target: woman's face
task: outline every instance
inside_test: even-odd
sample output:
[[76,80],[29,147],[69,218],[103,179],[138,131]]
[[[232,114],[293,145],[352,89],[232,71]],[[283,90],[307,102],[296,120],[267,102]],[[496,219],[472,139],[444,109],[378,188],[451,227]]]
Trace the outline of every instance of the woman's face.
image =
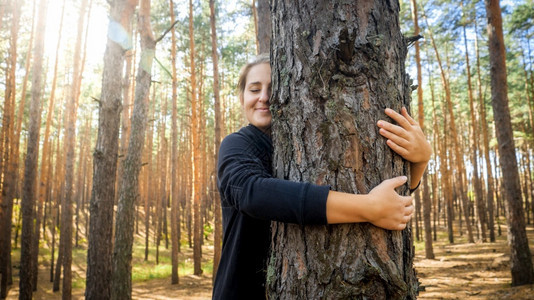
[[245,89],[243,93],[243,105],[246,117],[249,122],[250,123],[263,131],[269,131],[271,124],[271,113],[269,109],[269,100],[271,93],[271,70],[270,65],[266,63],[262,63],[254,66],[248,72],[246,79]]

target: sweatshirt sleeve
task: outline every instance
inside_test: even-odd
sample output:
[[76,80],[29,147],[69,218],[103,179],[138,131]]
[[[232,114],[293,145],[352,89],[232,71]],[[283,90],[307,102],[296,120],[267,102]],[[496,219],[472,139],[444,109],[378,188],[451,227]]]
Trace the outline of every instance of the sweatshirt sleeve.
[[273,178],[269,170],[265,169],[260,158],[254,154],[254,146],[245,138],[235,133],[226,137],[221,144],[218,165],[218,185],[223,207],[232,206],[238,211],[255,218],[301,224],[326,224],[326,202],[329,191],[329,186],[321,186],[309,183],[297,182]]

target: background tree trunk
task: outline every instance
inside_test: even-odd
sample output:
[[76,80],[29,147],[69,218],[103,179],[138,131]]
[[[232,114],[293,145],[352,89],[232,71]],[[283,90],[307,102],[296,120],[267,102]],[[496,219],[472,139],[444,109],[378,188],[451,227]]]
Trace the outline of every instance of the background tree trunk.
[[40,113],[41,105],[40,103],[43,90],[43,62],[44,42],[46,30],[46,16],[48,4],[48,0],[41,0],[39,4],[39,10],[35,45],[33,51],[34,62],[32,70],[32,97],[30,107],[30,118],[28,132],[28,141],[27,145],[21,207],[23,218],[21,241],[21,263],[19,289],[20,290],[19,299],[32,299],[33,286],[32,271],[32,248],[33,234],[35,229],[34,224],[34,207],[36,196],[36,188],[39,146],[39,140],[41,117]]
[[0,152],[2,159],[0,159],[0,176],[3,172],[3,179],[0,210],[0,272],[1,276],[0,285],[0,297],[5,298],[7,294],[8,285],[12,284],[11,253],[12,246],[11,242],[13,203],[15,196],[17,172],[16,167],[18,161],[18,157],[13,157],[14,140],[13,133],[15,121],[14,114],[15,109],[16,83],[15,78],[17,66],[17,45],[22,1],[12,1],[11,5],[12,15],[12,19],[10,29],[10,37],[9,58],[6,62],[7,66],[6,71],[6,79],[4,95],[5,100],[2,115],[1,143]]
[[[171,32],[171,58],[172,80],[172,108],[171,131],[171,198],[171,257],[172,261],[171,284],[179,284],[178,263],[178,254],[180,246],[180,216],[178,174],[178,139],[177,116],[177,81],[176,58],[176,34],[174,28]],[[174,4],[174,0],[169,0],[170,6],[170,12],[171,22],[173,25],[175,21]]]
[[270,49],[271,31],[271,13],[269,0],[257,0],[257,36],[258,54],[265,53],[269,53]]
[[[131,46],[131,38],[122,36],[120,41],[115,41],[109,38],[114,34],[109,34],[104,58],[102,86],[99,115],[98,135],[94,153],[93,184],[90,208],[90,218],[89,243],[87,259],[86,289],[85,294],[86,299],[109,299],[111,294],[110,285],[111,277],[113,209],[115,190],[115,178],[117,166],[119,124],[121,108],[122,88],[120,84],[116,84],[116,79],[123,77],[124,54]],[[112,31],[119,26],[127,28],[134,11],[136,0],[116,0],[111,2],[110,25],[108,30]]]
[[[211,36],[212,55],[213,67],[213,82],[214,104],[215,115],[214,118],[214,164],[217,164],[220,145],[222,136],[221,133],[221,118],[219,82],[218,55],[216,25],[215,0],[210,0],[210,14]],[[221,256],[222,246],[222,221],[220,197],[219,193],[215,192],[213,193],[214,227],[214,247],[213,270],[212,274],[214,279],[217,271]],[[213,187],[216,187],[216,177],[215,174],[212,178]]]
[[[428,183],[428,172],[425,171],[422,181],[423,215],[424,231],[425,253],[425,257],[428,259],[434,259],[434,255],[432,243],[431,213],[431,201]],[[418,107],[418,121],[419,125],[423,131],[425,130],[424,121],[423,92],[423,85],[421,68],[420,49],[419,41],[415,41],[414,45],[415,51],[415,56],[417,72],[417,85]],[[418,36],[419,34],[418,15],[417,4],[416,0],[411,0],[412,16],[414,23],[414,36]]]
[[156,43],[153,36],[150,21],[150,0],[141,0],[138,21],[138,26],[141,37],[141,57],[137,73],[134,108],[132,115],[132,127],[127,156],[124,162],[124,169],[116,219],[115,239],[113,255],[113,267],[111,293],[111,299],[132,299],[132,251],[134,235],[135,201],[139,194],[139,173],[141,169],[142,161],[141,162],[147,124],[148,98],[151,82],[151,73]]
[[534,283],[534,271],[525,228],[525,221],[522,203],[521,190],[511,123],[507,92],[508,93],[505,51],[503,35],[501,10],[499,0],[485,0],[486,10],[488,21],[488,30],[490,62],[491,89],[492,101],[496,131],[499,149],[499,159],[502,171],[503,184],[506,203],[506,217],[508,232],[508,239],[511,250],[510,260],[512,279],[512,286]]
[[[405,71],[406,44],[399,28],[399,3],[357,1],[348,3],[339,1],[308,1],[299,3],[291,1],[274,1],[272,5],[273,31],[272,65],[273,93],[271,98],[273,115],[274,172],[277,178],[331,185],[333,190],[355,193],[367,193],[384,179],[406,174],[409,165],[392,152],[378,133],[376,122],[385,117],[384,108],[389,107],[398,111],[410,103],[409,79]],[[367,223],[332,226],[302,226],[273,222],[272,254],[267,271],[268,294],[272,297],[284,299],[329,297],[338,298],[415,299],[417,285],[413,264],[413,247],[410,228],[403,231],[386,231]],[[405,187],[401,193],[408,193]]]
[[190,75],[191,89],[191,108],[192,112],[191,116],[192,134],[192,153],[191,157],[192,161],[193,181],[193,211],[193,235],[194,269],[194,274],[198,275],[202,274],[201,263],[201,222],[200,218],[201,184],[200,178],[201,174],[200,163],[200,157],[199,122],[198,104],[196,90],[195,50],[195,45],[193,23],[194,16],[193,11],[193,4],[191,0],[189,2],[189,25],[190,67],[191,71]]

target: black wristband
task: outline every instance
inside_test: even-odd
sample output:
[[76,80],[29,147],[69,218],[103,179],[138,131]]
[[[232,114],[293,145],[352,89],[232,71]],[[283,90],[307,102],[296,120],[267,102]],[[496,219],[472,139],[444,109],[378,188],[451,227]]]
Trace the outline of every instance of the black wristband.
[[410,193],[411,195],[414,191],[418,189],[421,183],[421,181],[419,181],[416,187],[412,189],[410,187]]

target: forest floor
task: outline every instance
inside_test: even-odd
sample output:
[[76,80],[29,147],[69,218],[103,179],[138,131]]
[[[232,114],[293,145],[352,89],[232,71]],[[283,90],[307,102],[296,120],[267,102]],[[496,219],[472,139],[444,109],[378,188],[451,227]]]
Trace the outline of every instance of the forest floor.
[[[465,236],[455,236],[455,244],[449,244],[444,227],[438,230],[438,241],[433,243],[435,259],[425,259],[424,244],[423,240],[415,243],[416,249],[415,266],[420,283],[423,290],[419,294],[419,299],[534,299],[534,285],[530,285],[512,288],[509,264],[509,249],[506,238],[506,227],[501,225],[502,235],[498,236],[495,243],[480,243],[468,244]],[[150,257],[149,262],[134,261],[134,273],[143,272],[142,268],[150,269],[145,277],[134,278],[132,295],[134,299],[195,299],[211,299],[211,269],[207,267],[211,261],[212,245],[203,246],[204,259],[203,263],[205,274],[198,276],[192,275],[192,250],[182,244],[183,253],[179,256],[185,261],[180,268],[180,284],[171,286],[167,265],[171,263],[162,257],[171,254],[162,246],[160,250],[161,256],[159,265],[154,264],[154,257]],[[73,299],[83,299],[85,284],[85,268],[86,250],[82,248],[73,250]],[[61,292],[52,292],[52,284],[49,280],[49,259],[44,257],[49,251],[41,251],[43,256],[39,268],[39,279],[38,290],[34,294],[34,299],[61,299]],[[18,274],[13,274],[14,283],[11,287],[7,299],[18,299]],[[531,224],[527,229],[531,251],[534,255],[534,228]],[[13,260],[15,268],[13,273],[18,273],[19,259],[17,255],[20,251],[14,251]],[[163,267],[163,271],[155,270]],[[139,265],[145,266],[140,269]]]

